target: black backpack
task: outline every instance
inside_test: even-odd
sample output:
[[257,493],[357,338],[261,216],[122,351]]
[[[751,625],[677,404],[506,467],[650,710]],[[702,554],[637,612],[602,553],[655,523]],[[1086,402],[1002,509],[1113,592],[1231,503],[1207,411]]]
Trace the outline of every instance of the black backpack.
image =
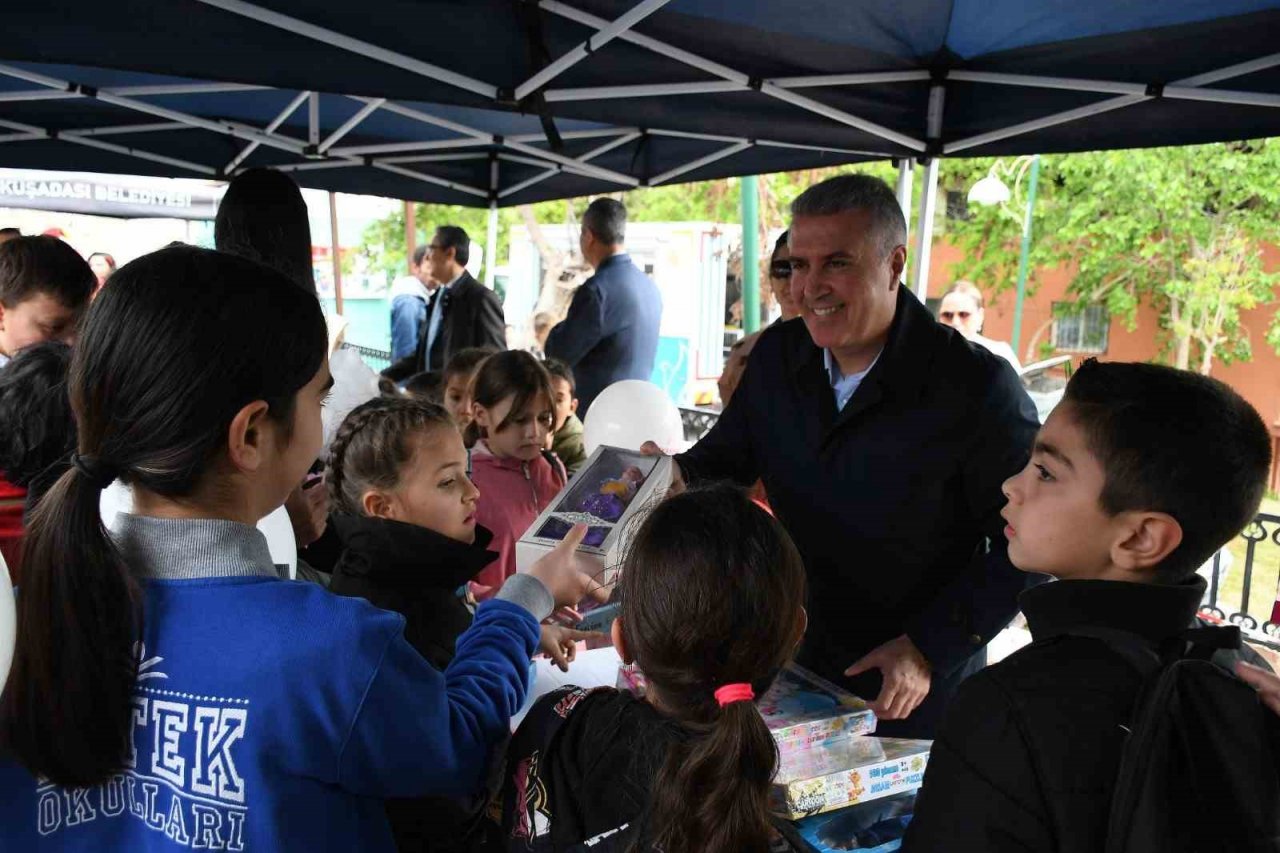
[[1104,641],[1143,675],[1144,683],[1135,704],[1113,794],[1105,853],[1277,853],[1280,849],[1280,719],[1261,703],[1255,691],[1232,672],[1236,660],[1261,663],[1259,656],[1241,645],[1239,628],[1200,624],[1157,646],[1134,634],[1104,629],[1083,629],[1072,632]]

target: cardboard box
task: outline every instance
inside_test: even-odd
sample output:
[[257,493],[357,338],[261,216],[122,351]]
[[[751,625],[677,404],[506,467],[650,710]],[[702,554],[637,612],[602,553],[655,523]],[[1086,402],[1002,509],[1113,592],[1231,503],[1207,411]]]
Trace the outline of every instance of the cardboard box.
[[[788,819],[795,820],[856,804],[917,790],[922,784],[932,741],[867,737],[854,737],[808,750],[794,752],[783,759],[771,792],[772,805],[776,814]],[[883,755],[868,754],[872,744],[878,744]]]
[[[776,679],[769,692],[757,702],[757,707],[777,744],[784,763],[788,755],[875,732],[877,719],[865,702],[797,665],[791,663]],[[646,683],[643,673],[635,664],[619,667],[616,687],[639,696],[645,695]]]
[[790,753],[874,732],[877,720],[874,713],[864,701],[798,665],[791,664],[780,673],[770,690],[757,704],[784,758]]
[[667,457],[643,456],[639,452],[601,445],[589,458],[580,470],[516,543],[517,568],[523,571],[556,546],[576,523],[586,523],[590,531],[578,551],[596,564],[600,581],[607,586],[616,580],[617,558],[646,510],[665,498],[671,482],[671,459]]
[[865,803],[792,822],[780,821],[777,827],[798,853],[833,853],[837,851],[858,850],[864,853],[891,853],[900,849],[904,833],[914,811],[916,792],[910,792]]

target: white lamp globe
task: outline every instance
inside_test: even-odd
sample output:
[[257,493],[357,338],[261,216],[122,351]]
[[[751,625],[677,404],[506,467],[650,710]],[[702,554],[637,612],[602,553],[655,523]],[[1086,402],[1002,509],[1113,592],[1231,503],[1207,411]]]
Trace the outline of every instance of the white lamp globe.
[[1009,188],[997,177],[990,175],[978,181],[970,190],[966,199],[971,203],[985,206],[998,205],[1008,202],[1011,196]]

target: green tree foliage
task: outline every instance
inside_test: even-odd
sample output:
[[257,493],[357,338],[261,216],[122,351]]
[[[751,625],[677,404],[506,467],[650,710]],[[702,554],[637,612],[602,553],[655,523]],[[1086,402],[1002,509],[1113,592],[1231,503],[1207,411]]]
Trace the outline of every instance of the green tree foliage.
[[[1251,358],[1251,344],[1240,313],[1273,302],[1278,276],[1264,272],[1260,241],[1275,240],[1275,224],[1280,208],[1280,144],[1272,140],[1218,145],[1045,156],[1033,220],[1030,290],[1035,290],[1035,271],[1068,264],[1074,271],[1071,291],[1078,305],[1101,304],[1132,328],[1136,326],[1139,306],[1147,301],[1158,310],[1170,362],[1208,374],[1214,364]],[[966,252],[956,274],[983,282],[996,289],[1012,286],[1016,278],[1025,190],[1016,184],[1008,207],[970,207],[968,220],[948,223],[948,236]],[[998,172],[1018,174],[1017,164],[973,160],[949,162],[943,185],[963,192],[994,166]],[[1280,352],[1280,324],[1272,323],[1267,342]]]

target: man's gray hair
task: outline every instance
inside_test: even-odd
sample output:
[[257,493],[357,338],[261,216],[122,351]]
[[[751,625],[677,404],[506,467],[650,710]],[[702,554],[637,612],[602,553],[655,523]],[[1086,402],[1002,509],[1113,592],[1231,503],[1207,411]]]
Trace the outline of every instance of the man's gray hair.
[[794,200],[791,207],[792,216],[830,216],[852,211],[864,210],[869,212],[881,252],[886,255],[897,245],[905,245],[907,232],[906,222],[894,190],[882,180],[868,175],[848,174],[832,178],[809,188]]
[[582,226],[592,232],[602,243],[611,246],[624,244],[627,219],[627,210],[621,202],[610,198],[598,198],[589,205],[582,218]]

